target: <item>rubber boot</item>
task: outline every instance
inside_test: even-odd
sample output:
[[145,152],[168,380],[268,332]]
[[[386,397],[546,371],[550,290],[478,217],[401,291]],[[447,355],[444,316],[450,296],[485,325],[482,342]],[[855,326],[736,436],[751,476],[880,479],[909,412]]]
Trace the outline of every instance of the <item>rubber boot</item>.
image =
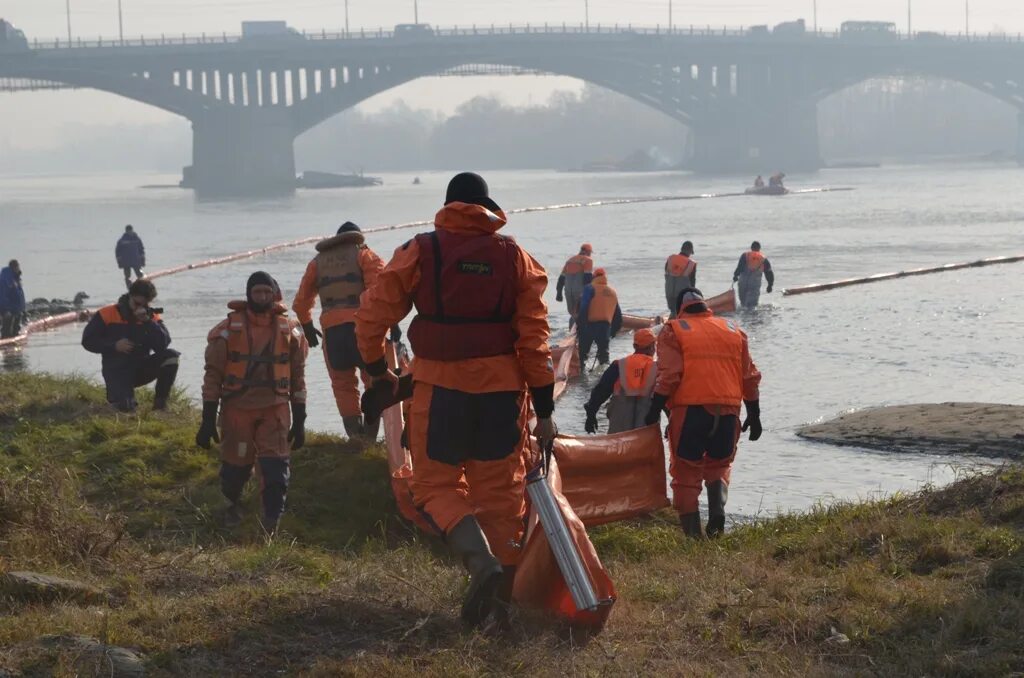
[[364,433],[363,421],[361,415],[356,415],[352,416],[347,416],[343,417],[343,423],[347,436],[351,439],[362,437]]
[[492,552],[486,538],[475,516],[467,516],[448,532],[447,540],[454,555],[461,559],[470,576],[470,585],[464,597],[461,615],[464,622],[472,626],[479,626],[487,619],[494,607],[497,590],[502,582],[503,568]]
[[364,417],[363,428],[363,436],[368,442],[372,443],[376,442],[379,434],[381,422],[382,421],[380,417]]
[[686,536],[694,538],[701,538],[703,534],[701,526],[700,512],[693,512],[695,513],[680,514],[679,518],[680,524]]
[[707,491],[709,511],[709,517],[706,532],[708,538],[718,538],[724,533],[725,523],[725,507],[728,495],[728,485],[723,481],[716,481],[707,484]]
[[511,608],[514,583],[517,566],[511,566],[503,566],[503,572],[501,581],[496,593],[496,601],[494,614],[495,630],[500,633],[511,633]]
[[175,381],[178,370],[178,364],[170,364],[161,367],[154,387],[154,393],[153,410],[165,410],[170,396],[171,390]]
[[221,517],[221,523],[223,527],[230,529],[234,528],[241,524],[243,517],[242,509],[238,503],[232,502],[229,506],[225,508]]

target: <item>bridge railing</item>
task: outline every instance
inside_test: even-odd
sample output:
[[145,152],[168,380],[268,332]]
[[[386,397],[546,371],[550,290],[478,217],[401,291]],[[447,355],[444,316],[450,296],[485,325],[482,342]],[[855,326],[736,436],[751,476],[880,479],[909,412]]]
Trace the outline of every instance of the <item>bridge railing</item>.
[[922,32],[911,33],[899,32],[877,34],[869,33],[845,34],[838,30],[808,31],[804,33],[775,33],[752,30],[746,27],[675,25],[671,28],[659,26],[634,26],[627,24],[594,25],[552,24],[501,25],[440,27],[421,32],[396,32],[390,29],[361,29],[353,31],[336,30],[304,31],[278,36],[245,37],[237,34],[221,33],[181,34],[124,38],[112,38],[32,40],[32,49],[100,48],[205,45],[240,43],[257,45],[286,44],[290,41],[391,40],[406,42],[423,42],[439,37],[501,36],[547,34],[579,36],[602,35],[719,38],[744,38],[766,40],[819,39],[861,41],[879,41],[1022,42],[1022,35],[1001,33],[978,34]]

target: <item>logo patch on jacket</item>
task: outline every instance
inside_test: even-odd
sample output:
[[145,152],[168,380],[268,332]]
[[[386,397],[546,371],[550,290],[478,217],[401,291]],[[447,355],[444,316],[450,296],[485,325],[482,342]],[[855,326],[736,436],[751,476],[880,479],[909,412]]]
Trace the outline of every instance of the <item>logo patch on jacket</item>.
[[485,276],[489,276],[493,275],[493,268],[491,264],[484,262],[458,261],[458,269],[460,273]]

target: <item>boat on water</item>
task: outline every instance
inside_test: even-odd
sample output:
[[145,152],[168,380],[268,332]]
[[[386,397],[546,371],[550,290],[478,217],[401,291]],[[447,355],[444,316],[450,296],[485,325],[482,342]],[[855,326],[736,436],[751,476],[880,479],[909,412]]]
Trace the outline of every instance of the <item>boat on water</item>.
[[382,185],[383,181],[381,178],[359,174],[340,174],[318,171],[304,171],[296,180],[297,188],[316,189],[358,187],[362,187]]
[[749,187],[743,192],[747,195],[764,196],[774,196],[785,195],[791,192],[783,186],[762,186],[760,187]]

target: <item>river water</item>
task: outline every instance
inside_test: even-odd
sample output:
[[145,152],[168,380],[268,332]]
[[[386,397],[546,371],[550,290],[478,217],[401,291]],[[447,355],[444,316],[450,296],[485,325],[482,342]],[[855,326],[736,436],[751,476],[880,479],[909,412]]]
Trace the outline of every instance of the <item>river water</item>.
[[[763,439],[756,443],[742,442],[734,473],[729,509],[746,517],[808,507],[822,500],[865,498],[947,481],[977,460],[923,455],[895,455],[807,443],[795,437],[795,427],[854,408],[901,403],[970,400],[1024,404],[1023,263],[887,282],[806,296],[762,295],[763,307],[737,317],[750,336],[752,353],[762,372]],[[626,313],[663,314],[662,265],[685,238],[695,242],[700,285],[709,295],[728,289],[737,257],[756,238],[775,267],[778,288],[845,277],[1024,252],[1024,194],[1019,189],[1022,170],[1002,164],[836,170],[788,178],[790,187],[849,186],[856,191],[764,198],[745,197],[562,210],[513,216],[506,230],[548,267],[553,279],[548,295],[555,335],[566,331],[565,306],[554,301],[554,277],[583,240],[594,244],[596,264],[606,267]],[[140,185],[174,182],[170,176],[0,177],[0,259],[20,258],[28,297],[72,297],[79,289],[90,293],[94,305],[111,302],[123,291],[120,271],[114,267],[113,246],[126,223],[132,223],[146,243],[150,271],[304,236],[329,233],[349,218],[365,227],[430,218],[441,203],[449,173],[425,173],[421,185],[412,185],[413,174],[388,174],[382,187],[298,193],[295,198],[251,203],[198,203],[188,191],[140,189]],[[206,332],[226,314],[225,302],[244,295],[245,279],[252,270],[267,269],[282,283],[289,304],[313,249],[309,246],[232,264],[182,273],[157,282],[174,346],[184,354],[178,382],[197,398]],[[628,197],[736,191],[736,180],[701,178],[679,173],[583,175],[539,171],[488,173],[493,197],[506,208]],[[26,349],[4,357],[5,368],[78,373],[99,378],[99,359],[78,346],[80,327],[34,336]],[[310,428],[341,432],[321,353],[315,351],[309,363]],[[562,431],[583,434],[582,405],[599,372],[570,388],[556,410]],[[370,236],[368,243],[384,257],[417,231],[399,231]],[[613,342],[613,358],[631,350],[625,335]]]

